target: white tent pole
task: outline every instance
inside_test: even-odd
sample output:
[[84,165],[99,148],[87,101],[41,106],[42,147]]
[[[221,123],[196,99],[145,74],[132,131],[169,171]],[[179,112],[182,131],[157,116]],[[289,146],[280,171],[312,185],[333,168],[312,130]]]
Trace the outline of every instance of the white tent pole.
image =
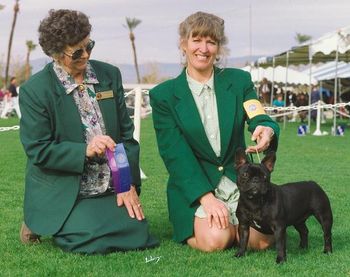
[[[289,51],[287,51],[286,62],[286,77],[284,91],[284,107],[286,107],[287,99],[287,90],[288,74],[289,58]],[[285,130],[286,122],[286,116],[284,113],[283,127]]]
[[[340,98],[342,90],[341,77],[339,77],[338,80],[338,92],[339,98]],[[342,114],[341,117],[342,119]]]
[[[338,82],[338,64],[339,44],[339,40],[338,42],[336,51],[335,68],[335,72],[334,89],[334,104],[338,103],[337,102],[337,98]],[[333,113],[333,134],[335,137],[336,133],[336,114],[337,116],[336,110],[337,110],[335,106],[334,108]]]
[[275,69],[275,57],[273,57],[273,67],[272,76],[271,89],[270,94],[271,92],[270,102],[270,106],[274,105],[273,104],[274,85]]
[[[141,122],[141,114],[142,94],[142,89],[139,85],[138,87],[136,87],[134,91],[135,91],[134,111],[134,131],[133,135],[134,139],[138,141],[140,144],[140,140]],[[146,179],[147,177],[144,173],[140,167],[140,174],[142,179]]]
[[258,62],[257,71],[257,77],[256,84],[258,95],[259,100],[260,98],[260,84],[261,86],[260,82],[261,84],[260,75],[260,65]]
[[141,87],[136,87],[134,91],[135,91],[134,112],[134,131],[133,135],[134,139],[140,142],[140,138],[141,120],[141,107],[142,91]]
[[322,101],[318,100],[317,105],[317,114],[316,125],[316,129],[314,133],[312,134],[316,136],[321,136],[325,134],[320,130],[321,114],[321,102]]
[[[324,102],[323,99],[324,101],[323,92],[323,84],[322,80],[320,81],[319,92],[321,101]],[[322,107],[321,114],[321,122],[322,124],[326,123],[325,119],[324,110]]]
[[[308,103],[309,107],[311,106],[311,101],[312,83],[312,55],[310,53],[310,46],[309,48],[309,94]],[[308,113],[308,127],[307,132],[310,132],[311,124],[311,109],[309,108]]]

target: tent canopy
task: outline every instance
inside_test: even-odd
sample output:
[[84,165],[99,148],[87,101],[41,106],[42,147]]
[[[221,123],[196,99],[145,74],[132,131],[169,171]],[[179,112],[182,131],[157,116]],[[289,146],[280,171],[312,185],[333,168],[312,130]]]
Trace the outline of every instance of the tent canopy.
[[[336,65],[336,61],[332,61],[318,66],[316,65],[312,66],[311,72],[311,76],[317,80],[320,81],[327,80],[331,80],[336,78],[349,78],[350,76],[350,64],[348,64],[344,62],[340,62]],[[308,69],[303,71],[304,74],[309,74],[310,70],[311,69]]]
[[292,65],[306,64],[310,63],[310,58],[312,63],[324,63],[330,61],[334,61],[338,52],[338,61],[350,62],[350,26],[347,26],[336,31],[328,33],[310,43],[306,43],[274,56],[260,58],[257,62],[260,66],[265,67],[281,65],[283,66]]
[[[247,66],[242,69],[251,73],[252,79],[255,82],[260,82],[264,77],[269,81],[279,84],[283,84],[286,83],[286,76],[287,78],[287,85],[308,85],[310,81],[310,77],[309,77],[308,73],[304,73],[288,68],[288,72],[286,67],[278,66],[274,68],[270,67],[265,69],[260,67],[258,68]],[[312,78],[311,81],[313,83],[317,83],[316,79]]]

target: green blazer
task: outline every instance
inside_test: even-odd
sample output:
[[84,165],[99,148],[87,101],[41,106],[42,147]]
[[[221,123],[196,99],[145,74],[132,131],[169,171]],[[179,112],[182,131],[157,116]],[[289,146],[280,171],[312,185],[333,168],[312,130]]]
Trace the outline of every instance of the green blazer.
[[[32,231],[41,235],[48,235],[55,234],[61,227],[73,208],[78,196],[79,191],[81,174],[83,171],[87,144],[85,142],[83,127],[79,113],[71,93],[67,95],[53,70],[52,62],[43,69],[33,76],[25,84],[21,86],[19,100],[22,117],[20,123],[20,138],[27,156],[27,163],[25,177],[24,220]],[[133,138],[133,124],[128,115],[124,100],[124,93],[119,69],[109,64],[91,60],[90,62],[97,76],[99,83],[95,85],[95,93],[112,90],[114,97],[102,99],[98,101],[106,128],[107,135],[111,136],[116,143],[123,142],[125,146],[131,169],[133,182],[138,192],[140,192],[139,145]]]
[[174,228],[174,239],[180,243],[193,235],[194,214],[199,204],[198,199],[203,195],[215,189],[223,175],[236,182],[236,173],[234,167],[234,152],[239,147],[245,147],[244,131],[245,123],[248,123],[249,131],[253,132],[257,125],[269,126],[274,129],[275,135],[270,147],[277,150],[277,140],[279,133],[279,126],[267,115],[257,115],[249,121],[243,107],[243,102],[257,98],[256,92],[249,73],[236,69],[224,69],[214,68],[214,82],[218,112],[221,143],[221,157],[216,156],[208,140],[195,103],[187,83],[185,70],[175,79],[169,80],[159,85],[150,91],[153,118],[159,151],[169,174],[167,192],[169,216]]

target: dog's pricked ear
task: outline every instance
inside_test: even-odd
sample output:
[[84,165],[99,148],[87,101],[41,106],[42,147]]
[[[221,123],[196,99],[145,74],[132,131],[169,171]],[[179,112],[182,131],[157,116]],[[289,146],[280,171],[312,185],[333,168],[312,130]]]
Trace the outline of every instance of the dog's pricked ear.
[[270,172],[272,172],[273,171],[276,159],[276,153],[273,151],[269,151],[265,156],[261,163],[265,165]]
[[247,163],[247,157],[244,149],[242,148],[237,148],[235,154],[235,168],[236,170],[240,168],[243,165]]

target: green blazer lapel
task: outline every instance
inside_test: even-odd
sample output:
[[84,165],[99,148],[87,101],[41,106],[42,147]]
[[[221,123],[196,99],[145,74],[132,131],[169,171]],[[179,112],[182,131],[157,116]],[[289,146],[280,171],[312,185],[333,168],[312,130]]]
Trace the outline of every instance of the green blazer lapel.
[[109,79],[103,78],[99,76],[96,72],[99,83],[95,85],[94,86],[96,94],[105,92],[113,90],[113,97],[104,99],[97,100],[104,120],[106,130],[106,134],[112,137],[114,137],[117,132],[117,112],[116,108],[117,102],[117,94],[116,96],[117,91],[114,91],[112,85],[112,81]]
[[220,129],[221,149],[221,158],[223,159],[227,150],[229,145],[232,138],[232,129],[233,129],[236,110],[236,96],[232,88],[232,80],[228,79],[227,74],[224,73],[225,69],[215,68],[214,83],[215,90],[218,110],[219,124]]
[[[52,64],[48,64],[48,69],[51,75],[53,93],[58,95],[57,101],[57,105],[61,116],[62,116],[62,120],[66,132],[73,141],[84,142],[85,140],[83,127],[78,109],[73,98],[73,94],[67,94],[64,88],[58,79],[54,71],[53,72]],[[78,125],[81,128],[77,128]]]
[[185,70],[175,79],[174,94],[178,101],[175,104],[175,109],[178,116],[182,124],[182,127],[186,136],[191,138],[192,147],[198,148],[201,153],[205,153],[210,158],[216,157],[215,153],[212,148],[206,135],[204,127],[201,121],[199,113],[186,79],[186,72]]
[[[114,87],[111,77],[107,75],[105,67],[102,63],[97,63],[94,59],[89,61],[93,69],[99,83],[94,85],[96,96],[102,115],[106,130],[106,134],[110,136],[116,140],[117,128],[117,120],[118,116],[116,107],[118,103],[117,102],[117,88]],[[108,96],[112,90],[113,94],[113,97],[102,98],[98,99],[99,93],[107,92]],[[121,80],[117,80],[117,86],[119,81],[120,83]]]

